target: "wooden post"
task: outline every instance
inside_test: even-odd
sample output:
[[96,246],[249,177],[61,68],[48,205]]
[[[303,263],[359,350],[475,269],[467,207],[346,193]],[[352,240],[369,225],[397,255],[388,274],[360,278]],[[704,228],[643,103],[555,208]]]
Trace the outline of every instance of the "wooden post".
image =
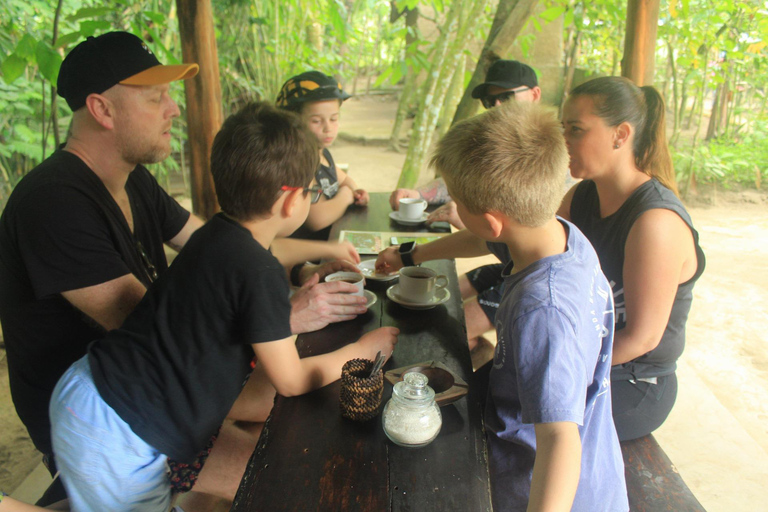
[[190,180],[193,212],[206,219],[214,215],[219,209],[210,168],[210,153],[213,140],[223,121],[222,104],[217,51],[210,0],[177,0],[177,5],[183,58],[183,62],[195,62],[199,64],[200,70],[197,76],[184,82],[186,97],[188,136],[190,152]]
[[655,50],[659,12],[659,0],[627,0],[627,18],[624,51],[622,62],[622,76],[629,78],[639,86],[652,85],[654,76]]

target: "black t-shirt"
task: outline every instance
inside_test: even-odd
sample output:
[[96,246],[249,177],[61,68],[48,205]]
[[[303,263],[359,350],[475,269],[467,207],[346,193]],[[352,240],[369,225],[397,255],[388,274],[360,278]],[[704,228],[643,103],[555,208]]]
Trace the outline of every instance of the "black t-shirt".
[[238,395],[250,371],[254,355],[251,344],[283,339],[291,335],[290,322],[289,284],[284,269],[268,250],[259,245],[248,230],[222,214],[218,214],[193,234],[168,271],[158,279],[120,329],[112,331],[89,347],[88,356],[95,383],[102,397],[141,438],[162,453],[180,462],[190,462],[220,426]]
[[[338,193],[340,185],[338,179],[335,163],[329,150],[323,148],[323,155],[329,163],[329,167],[320,163],[314,177],[317,186],[321,187],[323,196],[327,199],[332,199]],[[332,225],[317,231],[313,231],[304,224],[297,229],[289,238],[327,241],[329,237]]]
[[95,285],[132,273],[147,286],[150,281],[135,242],[140,241],[153,264],[161,272],[168,268],[162,243],[179,234],[190,214],[163,191],[145,167],[139,166],[129,175],[126,187],[133,214],[135,235],[131,233],[122,211],[99,179],[83,161],[71,153],[59,150],[21,180],[11,195],[0,220],[0,315],[7,351],[11,392],[19,416],[26,426],[37,448],[46,453],[51,453],[48,403],[55,384],[69,366],[85,354],[88,343],[104,334],[104,329],[72,306],[61,296],[61,292]]

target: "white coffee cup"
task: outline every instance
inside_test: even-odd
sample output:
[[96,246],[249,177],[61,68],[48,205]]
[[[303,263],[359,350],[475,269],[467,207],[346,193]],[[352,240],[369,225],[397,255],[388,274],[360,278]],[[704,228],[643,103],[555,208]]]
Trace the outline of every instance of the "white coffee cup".
[[427,203],[424,199],[408,198],[399,199],[399,208],[400,216],[405,219],[418,220],[422,217],[423,213],[427,207]]
[[341,281],[349,283],[357,287],[357,291],[351,294],[353,295],[364,296],[364,277],[361,273],[341,271],[331,274],[325,277],[325,282]]
[[418,304],[425,304],[431,302],[435,296],[436,292],[446,287],[448,283],[447,277],[443,275],[439,275],[433,270],[425,267],[411,266],[400,269],[399,286],[399,290],[398,294],[403,300]]

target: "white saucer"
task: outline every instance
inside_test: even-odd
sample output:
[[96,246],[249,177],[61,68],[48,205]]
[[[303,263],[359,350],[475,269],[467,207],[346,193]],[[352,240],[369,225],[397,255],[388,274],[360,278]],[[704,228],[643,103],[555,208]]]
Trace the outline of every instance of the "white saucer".
[[398,294],[399,288],[399,284],[396,284],[389,287],[386,292],[387,297],[391,300],[409,309],[420,310],[430,309],[449,300],[451,295],[447,288],[438,289],[435,295],[431,301],[426,303],[418,303],[410,302],[402,298]]
[[394,211],[389,213],[389,217],[396,222],[403,225],[412,226],[418,225],[423,223],[428,219],[428,215],[425,211],[419,219],[408,219],[401,217],[400,212],[398,211]]
[[384,273],[380,273],[376,272],[375,267],[376,259],[368,259],[358,264],[358,267],[366,279],[370,279],[376,281],[390,281],[397,278],[399,274],[397,272],[390,274]]
[[364,295],[367,301],[366,303],[366,307],[367,309],[374,305],[377,301],[377,297],[376,294],[371,291],[367,290],[364,290]]

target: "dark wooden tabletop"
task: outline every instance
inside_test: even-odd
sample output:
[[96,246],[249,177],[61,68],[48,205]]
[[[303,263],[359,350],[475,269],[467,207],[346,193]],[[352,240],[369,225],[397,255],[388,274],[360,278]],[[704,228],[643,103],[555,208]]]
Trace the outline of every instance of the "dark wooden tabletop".
[[[293,398],[277,397],[274,408],[244,475],[232,509],[239,512],[254,511],[438,511],[469,510],[478,512],[491,510],[486,447],[478,396],[472,385],[467,396],[441,408],[443,424],[437,439],[425,448],[409,449],[394,445],[383,432],[380,415],[362,424],[342,418],[339,407],[339,381],[311,393]],[[472,370],[455,267],[453,260],[436,260],[425,265],[449,277],[451,300],[430,310],[411,311],[387,299],[385,291],[392,283],[369,281],[367,288],[377,294],[377,301],[367,313],[351,321],[331,325],[320,331],[299,336],[297,344],[302,357],[328,352],[358,339],[362,334],[382,326],[397,326],[400,330],[399,342],[385,370],[431,360],[439,361],[469,383]],[[369,207],[351,207],[343,218],[334,225],[330,238],[335,240],[340,230],[394,231],[399,232],[424,231],[426,226],[411,227],[399,226],[389,219],[388,194],[372,194]],[[392,386],[385,381],[382,408],[391,395]]]

